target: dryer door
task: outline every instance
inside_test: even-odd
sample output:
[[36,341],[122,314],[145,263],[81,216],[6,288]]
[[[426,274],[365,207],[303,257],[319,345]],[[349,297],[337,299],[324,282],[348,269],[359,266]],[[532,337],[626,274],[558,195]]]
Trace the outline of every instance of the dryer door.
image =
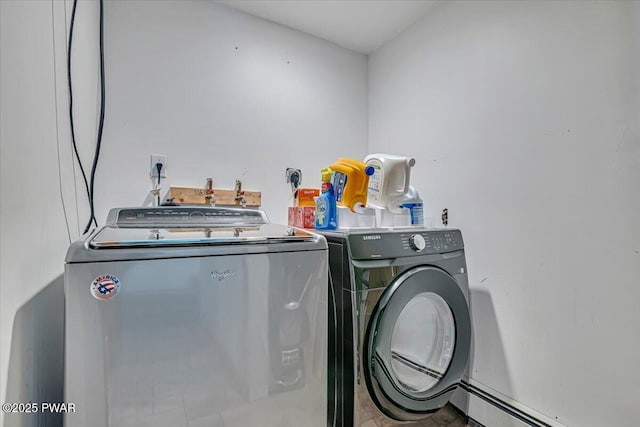
[[468,306],[464,295],[452,276],[440,269],[429,266],[418,266],[405,271],[394,280],[381,296],[371,316],[366,332],[363,358],[364,374],[369,392],[376,405],[388,416],[396,420],[408,421],[421,419],[445,405],[459,383],[466,368],[470,353],[471,327]]

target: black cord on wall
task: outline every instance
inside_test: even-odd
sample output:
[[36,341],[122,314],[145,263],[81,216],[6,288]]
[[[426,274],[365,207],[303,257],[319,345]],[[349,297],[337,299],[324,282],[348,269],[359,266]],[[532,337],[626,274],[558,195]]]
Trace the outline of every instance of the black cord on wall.
[[[80,168],[84,182],[87,196],[90,204],[91,204],[91,196],[85,171],[81,160],[79,154],[76,142],[73,115],[73,95],[72,86],[71,63],[71,59],[73,34],[77,4],[77,0],[74,0],[71,17],[67,53],[67,74],[68,84],[69,106],[69,115],[71,135],[72,143],[75,156]],[[89,226],[95,219],[94,217],[90,217]],[[85,229],[85,234],[88,229]]]
[[103,132],[105,112],[105,83],[104,60],[104,7],[103,0],[100,0],[100,12],[99,17],[100,21],[99,34],[100,79],[101,91],[101,99],[99,123],[96,145],[90,176],[90,181],[88,182],[84,168],[78,152],[75,134],[73,115],[73,98],[71,68],[71,58],[73,35],[77,5],[78,0],[74,0],[73,4],[69,35],[67,55],[67,71],[69,95],[69,113],[71,128],[72,143],[76,159],[80,167],[85,185],[89,203],[90,211],[90,215],[89,220],[83,232],[83,234],[90,230],[92,224],[98,225],[95,217],[94,196],[94,191],[95,175],[99,159]]
[[163,166],[162,163],[156,163],[157,177],[157,195],[156,193],[157,199],[157,204],[158,208],[161,204],[160,195],[160,189],[161,175],[161,171]]
[[100,0],[100,17],[99,40],[100,70],[101,98],[100,114],[99,123],[96,146],[91,172],[89,191],[91,217],[85,229],[85,233],[88,231],[91,225],[95,221],[94,194],[94,190],[95,174],[97,167],[100,154],[105,114],[105,83],[104,60],[104,10],[103,0]]

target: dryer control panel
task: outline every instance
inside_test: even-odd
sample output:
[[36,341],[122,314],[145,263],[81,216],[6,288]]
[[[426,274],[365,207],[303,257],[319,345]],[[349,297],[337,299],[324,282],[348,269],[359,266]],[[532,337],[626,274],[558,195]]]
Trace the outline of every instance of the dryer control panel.
[[451,232],[419,232],[415,233],[401,234],[404,249],[411,249],[417,252],[432,253],[443,253],[458,250],[463,248],[461,235],[452,230]]
[[404,231],[383,231],[377,232],[373,230],[366,232],[351,233],[348,237],[350,245],[352,259],[385,259],[421,255],[438,254],[457,251],[465,248],[460,230],[435,230],[411,229]]

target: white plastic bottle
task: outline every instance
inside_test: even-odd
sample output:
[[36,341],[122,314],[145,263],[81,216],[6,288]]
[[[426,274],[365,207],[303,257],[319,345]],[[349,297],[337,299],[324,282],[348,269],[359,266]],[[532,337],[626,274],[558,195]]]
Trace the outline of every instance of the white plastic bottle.
[[424,225],[424,215],[423,202],[418,193],[413,186],[409,186],[409,190],[404,196],[402,202],[401,207],[409,210],[411,219],[411,225],[416,226],[420,226]]
[[415,159],[396,155],[378,153],[369,155],[363,160],[367,165],[373,167],[374,171],[372,176],[370,176],[369,181],[367,199],[367,204],[373,206],[383,208],[387,208],[395,213],[399,213],[399,203],[402,199],[409,189],[411,168],[415,165]]

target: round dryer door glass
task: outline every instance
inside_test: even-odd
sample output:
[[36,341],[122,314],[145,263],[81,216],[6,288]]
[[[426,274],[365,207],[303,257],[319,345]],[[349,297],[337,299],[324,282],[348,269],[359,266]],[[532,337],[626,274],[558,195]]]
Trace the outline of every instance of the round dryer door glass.
[[397,275],[380,296],[368,320],[363,343],[363,374],[370,396],[378,408],[390,418],[401,421],[414,421],[424,418],[446,404],[456,389],[464,374],[470,354],[471,326],[468,306],[465,293],[454,277],[445,271],[433,266],[414,266]]
[[420,393],[427,391],[437,384],[444,375],[450,364],[455,346],[455,321],[450,308],[443,298],[432,292],[423,292],[416,295],[405,305],[397,319],[391,338],[391,368],[397,379],[406,389]]

